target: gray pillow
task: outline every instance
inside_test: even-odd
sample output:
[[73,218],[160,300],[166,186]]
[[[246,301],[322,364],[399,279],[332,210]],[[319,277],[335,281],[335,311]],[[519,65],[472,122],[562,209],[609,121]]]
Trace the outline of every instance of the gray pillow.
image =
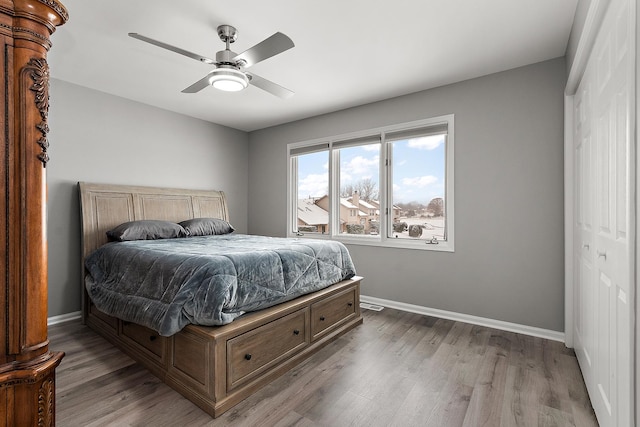
[[216,218],[193,218],[195,219],[186,220],[179,223],[186,230],[187,236],[195,236],[218,235],[228,234],[236,230],[234,228],[231,224],[224,220]]
[[169,221],[153,220],[139,220],[124,223],[106,232],[110,241],[121,241],[148,240],[172,238],[184,237],[188,234],[181,225]]

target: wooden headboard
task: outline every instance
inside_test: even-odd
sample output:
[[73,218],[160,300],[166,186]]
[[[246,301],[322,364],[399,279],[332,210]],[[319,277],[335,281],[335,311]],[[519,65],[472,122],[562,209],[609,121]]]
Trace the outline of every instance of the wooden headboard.
[[107,242],[106,231],[124,222],[147,219],[164,220],[178,222],[188,219],[202,217],[220,218],[228,221],[228,211],[224,193],[220,191],[213,191],[178,189],[100,184],[79,182],[79,188],[82,223],[81,231],[82,235],[82,258]]

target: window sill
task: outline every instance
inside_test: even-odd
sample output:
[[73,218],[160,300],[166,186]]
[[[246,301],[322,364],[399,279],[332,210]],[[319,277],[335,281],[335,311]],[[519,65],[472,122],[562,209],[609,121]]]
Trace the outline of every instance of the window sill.
[[424,240],[394,239],[382,239],[378,236],[362,236],[358,237],[337,235],[333,236],[328,234],[308,233],[302,233],[301,235],[291,234],[288,237],[295,238],[307,238],[325,240],[334,240],[349,245],[356,245],[415,250],[421,250],[441,252],[454,252],[454,246],[452,242],[440,242],[437,244],[429,244]]

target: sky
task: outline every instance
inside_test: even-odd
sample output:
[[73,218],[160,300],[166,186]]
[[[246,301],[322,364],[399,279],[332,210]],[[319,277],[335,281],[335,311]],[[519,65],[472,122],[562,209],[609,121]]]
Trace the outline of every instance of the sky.
[[[444,197],[445,179],[445,153],[444,134],[411,139],[407,139],[393,142],[392,158],[393,172],[393,204],[416,201],[426,205],[434,197]],[[362,179],[370,179],[379,185],[380,153],[380,144],[344,148],[340,150],[340,186],[355,183]],[[298,156],[298,198],[319,197],[327,194],[329,152],[320,152]]]

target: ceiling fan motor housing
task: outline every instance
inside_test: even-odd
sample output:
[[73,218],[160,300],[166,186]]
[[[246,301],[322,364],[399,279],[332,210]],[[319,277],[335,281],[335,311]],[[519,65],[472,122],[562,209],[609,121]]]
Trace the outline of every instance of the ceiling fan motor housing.
[[221,64],[229,65],[238,66],[237,62],[232,60],[232,58],[236,56],[237,54],[229,50],[221,50],[216,53],[216,63]]
[[232,43],[237,40],[238,32],[236,28],[230,25],[221,25],[217,27],[217,32],[221,40],[226,43],[227,42]]

